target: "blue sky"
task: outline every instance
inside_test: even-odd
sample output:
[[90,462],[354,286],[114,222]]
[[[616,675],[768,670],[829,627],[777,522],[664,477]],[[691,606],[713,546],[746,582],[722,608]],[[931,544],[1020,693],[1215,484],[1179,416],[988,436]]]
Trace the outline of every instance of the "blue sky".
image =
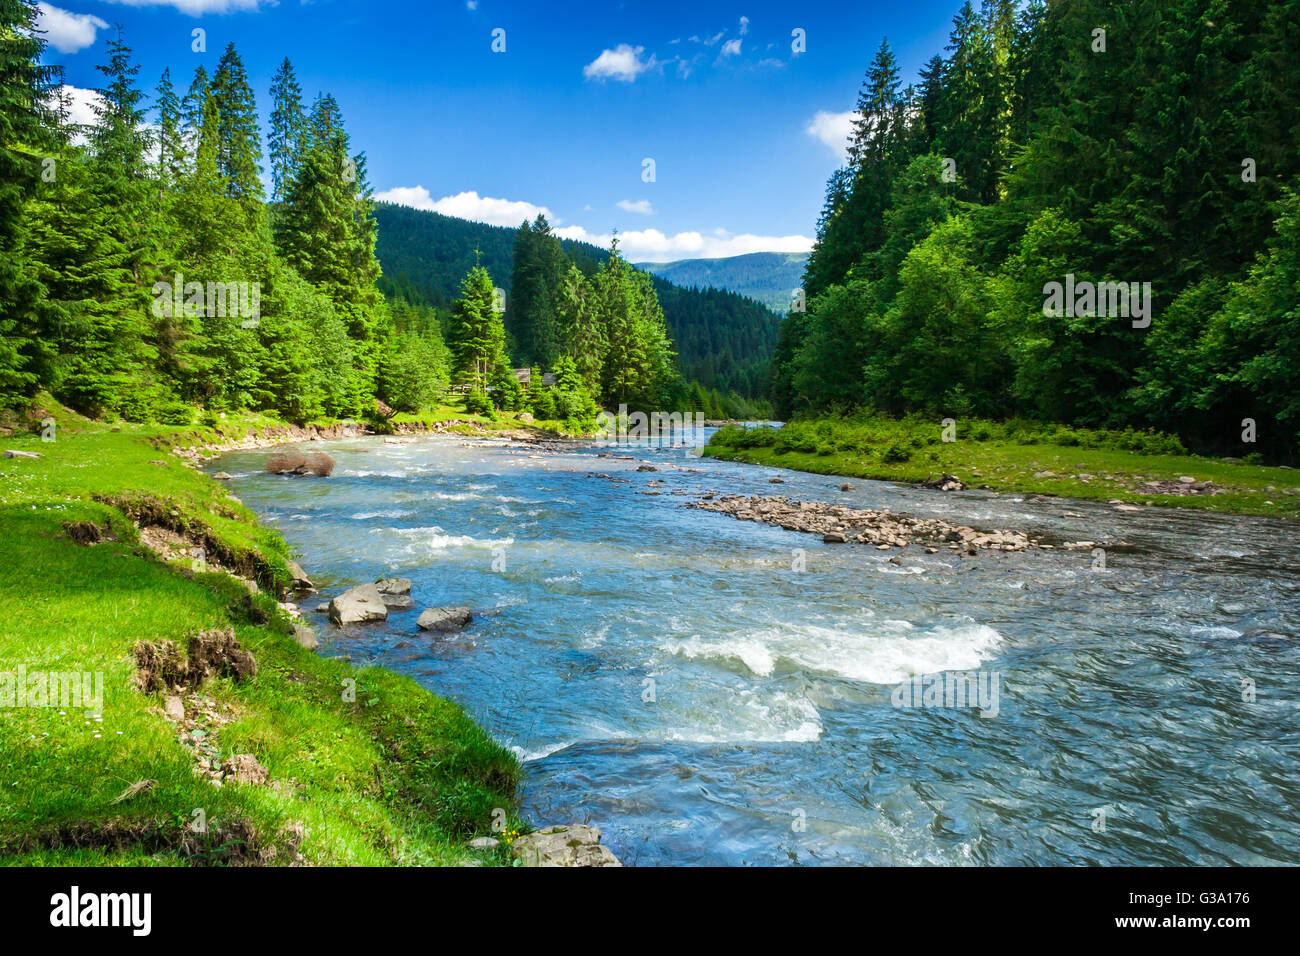
[[[96,88],[111,25],[120,23],[150,92],[167,65],[182,94],[200,62],[211,72],[232,40],[248,70],[265,120],[271,76],[284,55],[291,59],[308,100],[326,90],[338,99],[354,146],[367,154],[370,181],[378,197],[506,226],[545,210],[561,234],[605,244],[615,228],[633,261],[732,255],[752,251],[799,251],[809,248],[827,177],[839,163],[842,137],[864,73],[883,35],[888,36],[907,83],[930,55],[942,52],[959,0],[913,0],[909,3],[642,2],[634,3],[370,0],[61,0],[42,4],[51,62],[63,63],[69,87]],[[194,29],[206,31],[206,53],[192,52]],[[655,182],[642,181],[645,158],[655,162]],[[806,50],[792,52],[795,29],[804,31]],[[493,52],[494,30],[504,30],[504,52]]]

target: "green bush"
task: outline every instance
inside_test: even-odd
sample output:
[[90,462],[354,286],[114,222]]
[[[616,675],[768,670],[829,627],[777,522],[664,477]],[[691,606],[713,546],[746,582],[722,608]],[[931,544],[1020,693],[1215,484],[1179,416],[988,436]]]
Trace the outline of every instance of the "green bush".
[[467,393],[465,397],[465,405],[468,413],[490,417],[494,415],[495,409],[488,395],[480,389],[476,389]]
[[157,422],[168,425],[181,426],[192,424],[194,409],[186,403],[178,399],[174,399],[163,402],[155,408],[153,416]]

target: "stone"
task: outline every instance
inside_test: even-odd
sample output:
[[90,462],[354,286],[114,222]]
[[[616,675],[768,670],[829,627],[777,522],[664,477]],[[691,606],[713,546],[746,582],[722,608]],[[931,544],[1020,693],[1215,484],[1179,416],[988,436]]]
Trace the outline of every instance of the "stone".
[[185,716],[185,710],[183,702],[179,696],[169,696],[164,704],[164,713],[168,720],[179,723],[183,721]]
[[601,833],[597,828],[581,825],[553,826],[519,837],[511,846],[511,854],[527,867],[616,867],[622,865],[608,848],[600,844]]
[[470,841],[468,845],[471,849],[482,850],[489,850],[497,848],[500,844],[498,839],[490,837],[479,837]]
[[247,783],[255,785],[262,785],[266,783],[269,776],[269,771],[259,763],[252,754],[237,754],[225,762],[222,766],[222,771],[226,776],[234,778],[236,782]]
[[852,485],[848,483],[844,483],[839,486],[839,490],[842,492],[848,492],[854,490]]
[[216,480],[226,481],[233,480],[233,476],[223,471],[221,471],[212,476]]
[[532,414],[526,411],[519,414],[518,419],[522,424],[531,424],[534,422],[534,418]]
[[1177,480],[1181,483],[1186,484],[1194,484],[1196,480],[1194,477],[1188,476],[1182,476]]
[[449,632],[461,629],[472,621],[472,613],[468,607],[441,607],[427,609],[421,613],[417,621],[417,626],[422,630],[431,630],[443,632]]
[[293,630],[293,635],[296,642],[302,647],[309,650],[316,650],[319,646],[319,642],[312,628],[302,625],[295,624]]
[[823,543],[847,543],[847,538],[844,533],[836,531],[837,532],[828,532],[823,535]]
[[396,595],[409,595],[411,592],[411,581],[407,578],[389,578],[376,582],[376,586],[381,594]]
[[291,560],[289,563],[289,569],[293,578],[293,586],[301,590],[314,589],[313,583],[307,576],[305,572],[297,562]]
[[39,453],[28,452],[16,450],[6,450],[4,454],[6,458],[15,458],[38,459],[43,456]]
[[647,464],[643,464],[638,467],[635,471],[642,472],[655,472],[659,470],[658,468],[652,465]]
[[372,622],[386,620],[389,611],[377,586],[374,583],[360,585],[349,590],[331,600],[328,609],[330,620],[337,625]]

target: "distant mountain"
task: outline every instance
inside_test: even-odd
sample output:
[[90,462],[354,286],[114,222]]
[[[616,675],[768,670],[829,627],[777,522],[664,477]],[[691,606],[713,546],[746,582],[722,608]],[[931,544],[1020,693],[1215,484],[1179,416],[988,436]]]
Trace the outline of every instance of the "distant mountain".
[[679,286],[704,288],[710,286],[744,295],[762,303],[777,312],[786,313],[795,290],[802,286],[802,277],[808,253],[783,253],[761,252],[725,258],[680,260],[666,263],[637,263],[639,267],[662,277]]
[[[511,289],[515,228],[493,226],[394,204],[375,203],[378,232],[376,251],[383,273],[378,286],[388,295],[400,295],[412,302],[448,307],[458,294],[460,282],[475,263],[475,250],[497,286],[509,293]],[[684,288],[652,272],[655,288],[679,356],[679,364],[686,379],[723,392],[734,391],[748,398],[766,393],[768,366],[779,334],[780,318],[755,300],[722,288]],[[586,272],[592,272],[608,258],[609,251],[587,243],[561,240],[566,253]]]

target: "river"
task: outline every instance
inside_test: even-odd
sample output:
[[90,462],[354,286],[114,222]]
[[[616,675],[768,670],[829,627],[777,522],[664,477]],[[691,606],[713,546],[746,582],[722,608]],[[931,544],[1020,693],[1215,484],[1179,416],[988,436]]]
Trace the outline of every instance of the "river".
[[[800,865],[839,864],[1300,864],[1300,526],[1283,521],[1156,508],[1124,513],[1102,503],[968,491],[950,494],[857,479],[842,493],[839,479],[693,457],[681,448],[567,446],[554,451],[492,439],[426,437],[405,445],[371,438],[310,444],[338,461],[329,480],[266,475],[267,450],[229,453],[210,466],[234,474],[233,492],[292,543],[321,592],[304,610],[355,584],[394,574],[411,578],[417,608],[342,634],[314,611],[306,615],[326,653],[392,669],[459,703],[524,760],[523,811],[536,823],[588,822],[625,864]],[[1053,542],[1092,540],[1107,549],[1104,569],[1087,550],[923,554],[916,546],[884,553],[685,507],[694,495],[713,491],[812,499],[1031,532]],[[940,672],[969,673],[997,694],[995,707],[897,705],[899,682]],[[461,634],[429,637],[414,626],[420,607],[470,605],[476,620]]]

